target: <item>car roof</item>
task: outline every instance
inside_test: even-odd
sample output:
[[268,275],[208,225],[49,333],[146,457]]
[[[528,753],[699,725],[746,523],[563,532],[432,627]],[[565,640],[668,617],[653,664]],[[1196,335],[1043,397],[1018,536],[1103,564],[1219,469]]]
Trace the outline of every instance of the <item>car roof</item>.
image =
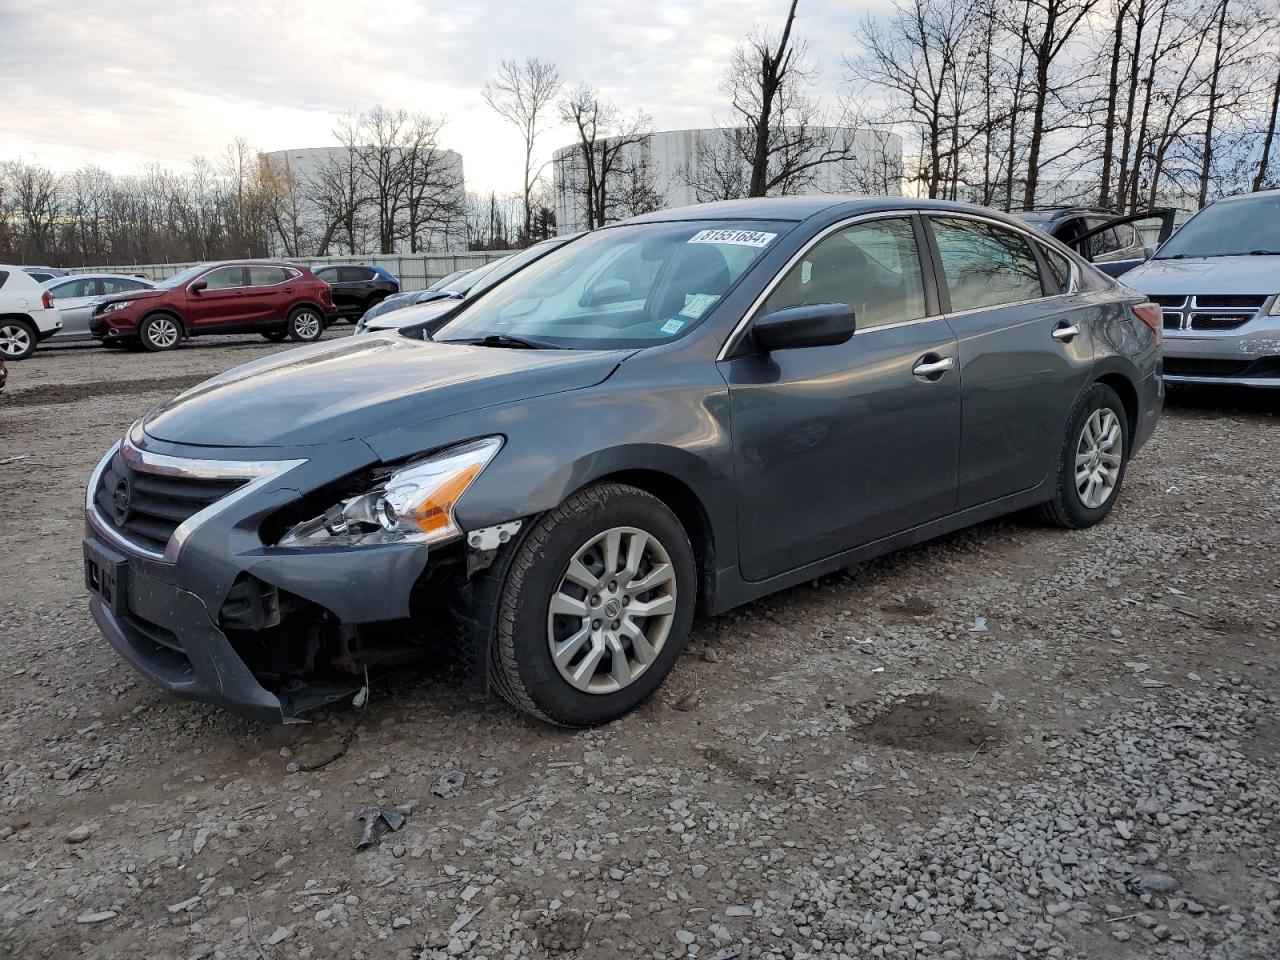
[[991,208],[963,202],[909,197],[895,197],[831,194],[814,194],[795,196],[755,198],[721,201],[662,210],[629,219],[624,223],[742,219],[799,222],[821,214],[828,216],[844,216],[862,213],[922,210],[978,214],[1012,221],[1009,215]]
[[64,282],[79,279],[124,279],[150,283],[155,282],[149,278],[137,276],[132,274],[108,273],[79,273],[51,278],[60,282]]

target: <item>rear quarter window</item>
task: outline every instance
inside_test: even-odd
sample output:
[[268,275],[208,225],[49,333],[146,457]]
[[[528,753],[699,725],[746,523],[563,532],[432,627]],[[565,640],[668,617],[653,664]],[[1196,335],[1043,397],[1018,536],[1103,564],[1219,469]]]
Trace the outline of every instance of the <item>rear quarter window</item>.
[[1067,258],[1054,249],[1044,245],[1039,245],[1042,256],[1048,266],[1051,275],[1056,282],[1060,291],[1069,292],[1071,288],[1071,265]]
[[5,284],[8,279],[9,275],[8,271],[0,270],[0,288],[3,288]]

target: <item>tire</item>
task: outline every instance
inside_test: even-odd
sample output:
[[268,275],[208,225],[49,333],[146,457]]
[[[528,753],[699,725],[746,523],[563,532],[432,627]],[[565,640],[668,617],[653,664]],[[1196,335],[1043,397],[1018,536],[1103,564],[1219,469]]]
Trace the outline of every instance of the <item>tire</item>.
[[179,320],[171,314],[159,313],[146,317],[139,326],[138,333],[140,344],[147,352],[164,352],[175,348],[182,337],[182,326]]
[[[686,532],[669,507],[641,489],[620,484],[601,484],[582,490],[536,520],[519,544],[502,577],[490,632],[489,674],[492,686],[513,706],[548,723],[572,727],[593,726],[620,718],[651,696],[668,674],[686,644],[696,603],[696,560]],[[651,588],[630,595],[621,576],[608,577],[606,542],[615,531],[618,537],[616,574],[624,574],[636,538],[644,538],[636,582],[658,576]],[[573,613],[553,613],[553,598],[561,605],[574,600]],[[600,577],[590,590],[571,577]],[[553,643],[567,654],[558,667],[552,650]],[[640,608],[664,611],[647,616],[633,612]],[[576,684],[568,675],[576,671],[581,678]]]
[[[1053,498],[1041,506],[1042,517],[1050,524],[1067,529],[1082,529],[1098,523],[1110,513],[1119,496],[1128,462],[1131,440],[1125,407],[1117,393],[1105,384],[1095,383],[1081,395],[1071,413],[1056,469],[1056,480]],[[1077,456],[1087,459],[1077,467]],[[1100,435],[1103,439],[1096,443],[1092,438]],[[1090,486],[1090,477],[1096,481]]]
[[38,342],[38,333],[36,328],[29,320],[14,318],[0,319],[0,359],[7,361],[18,361],[26,359],[33,353]]
[[314,308],[305,306],[296,308],[289,314],[286,324],[287,336],[295,342],[304,343],[310,343],[319,340],[324,331],[325,325],[323,316]]
[[289,335],[289,331],[281,329],[260,331],[260,335],[265,339],[272,342],[283,342]]

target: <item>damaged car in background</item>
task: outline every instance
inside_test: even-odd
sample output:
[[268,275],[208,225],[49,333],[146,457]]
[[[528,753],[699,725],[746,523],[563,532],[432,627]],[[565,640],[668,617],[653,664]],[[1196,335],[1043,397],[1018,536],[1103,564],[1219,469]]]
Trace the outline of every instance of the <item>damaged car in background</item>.
[[970,205],[900,198],[855,200],[814,196],[722,202],[646,215],[581,236],[433,322],[300,348],[233,368],[147,413],[100,461],[87,485],[84,572],[93,618],[112,645],[153,683],[175,694],[274,721],[364,690],[369,675],[449,650],[487,687],[542,721],[580,727],[615,720],[652,695],[677,661],[694,619],[998,515],[1033,506],[1058,527],[1083,528],[1103,520],[1117,501],[1128,462],[1152,434],[1162,406],[1160,311],[1058,243],[1015,219]]

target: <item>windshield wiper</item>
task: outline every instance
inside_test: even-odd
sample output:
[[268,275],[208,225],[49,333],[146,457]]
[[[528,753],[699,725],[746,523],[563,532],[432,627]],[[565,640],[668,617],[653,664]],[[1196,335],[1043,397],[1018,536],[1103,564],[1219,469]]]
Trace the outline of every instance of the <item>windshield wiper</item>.
[[535,349],[565,349],[559,345],[550,342],[522,336],[509,334],[491,334],[483,337],[447,341],[488,347]]
[[1247,255],[1252,256],[1269,256],[1280,255],[1280,250],[1258,249],[1248,251]]

